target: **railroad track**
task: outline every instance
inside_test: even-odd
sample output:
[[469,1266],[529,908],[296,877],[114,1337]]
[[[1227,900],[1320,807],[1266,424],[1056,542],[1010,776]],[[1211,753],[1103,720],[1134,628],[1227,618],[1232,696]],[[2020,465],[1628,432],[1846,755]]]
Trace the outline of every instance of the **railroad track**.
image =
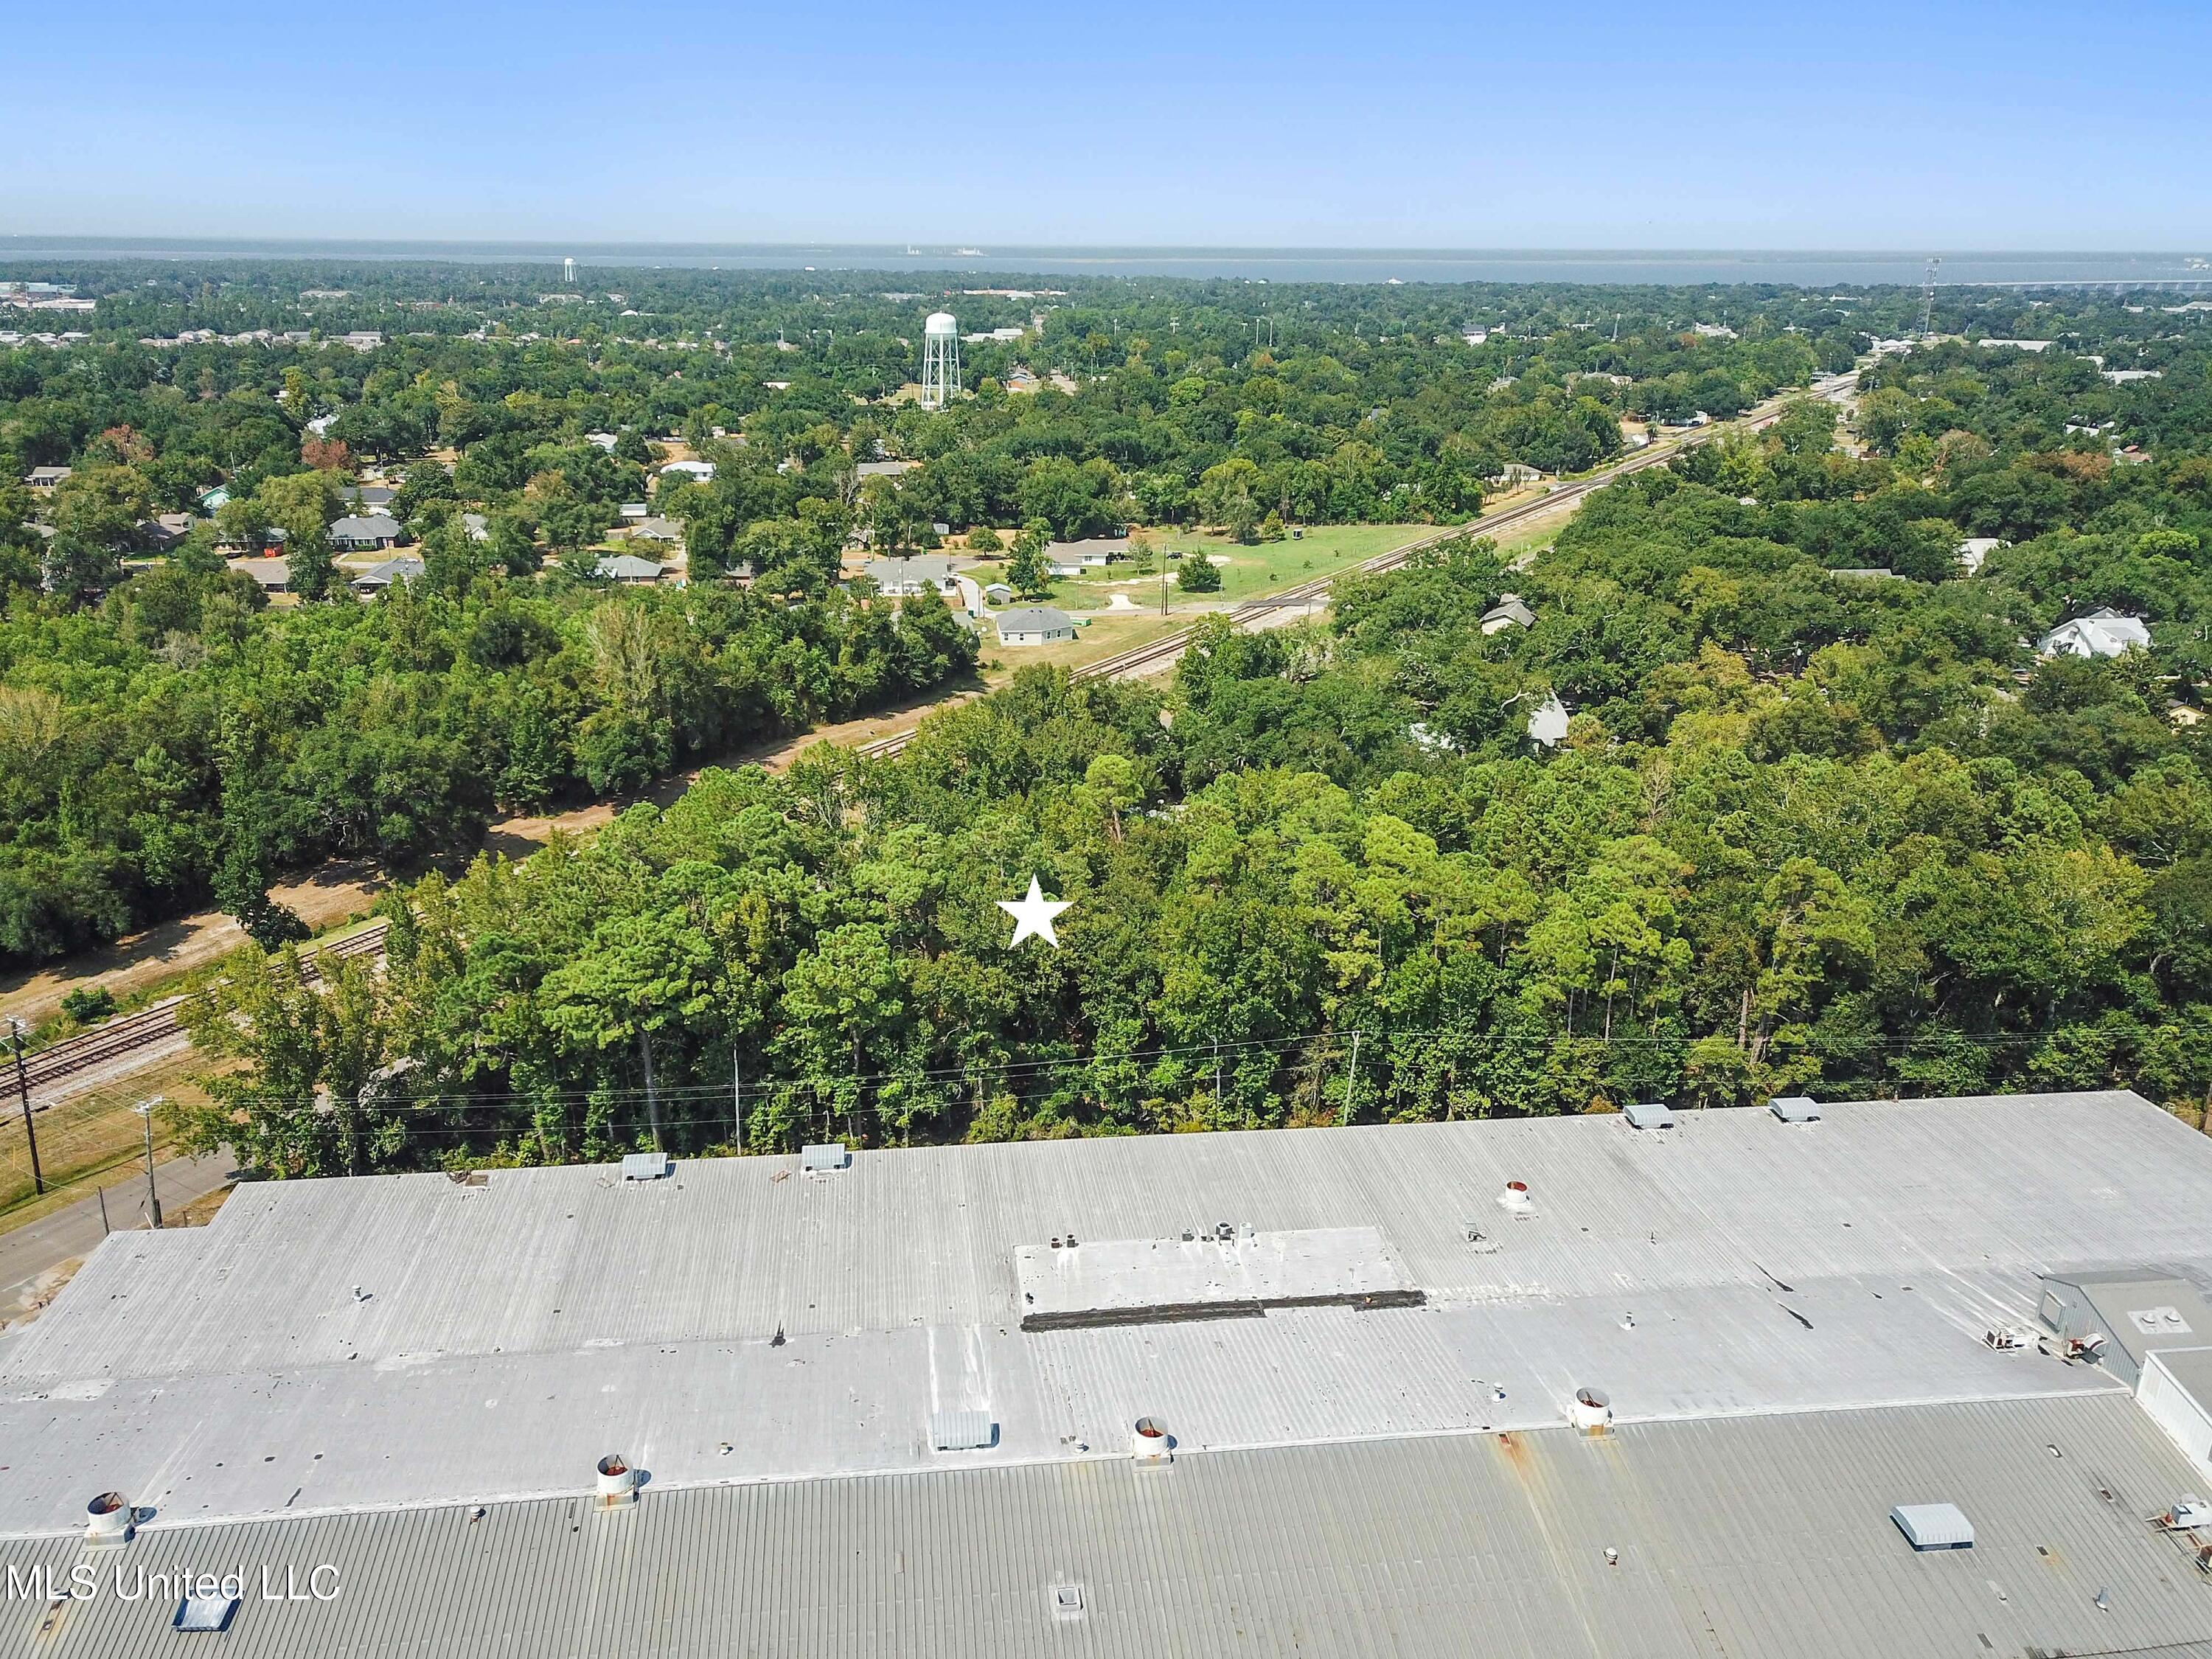
[[[1778,420],[1789,399],[1777,399],[1731,423],[1711,425],[1654,445],[1589,477],[1560,486],[1537,500],[1479,517],[1465,524],[1444,527],[1357,566],[1358,574],[1382,574],[1402,567],[1415,553],[1466,535],[1488,535],[1561,508],[1630,474],[1668,461],[1683,451],[1734,429],[1758,431]],[[1121,653],[1075,668],[1069,677],[1078,682],[1142,676],[1180,659],[1195,634],[1188,627]],[[1237,605],[1226,613],[1235,626],[1249,629],[1276,611],[1309,605],[1329,594],[1334,577],[1324,577]],[[881,759],[898,755],[912,740],[915,727],[856,746],[855,752],[865,758]],[[1856,382],[1856,371],[1815,381],[1805,395],[1825,398]]]
[[[168,1044],[183,1036],[181,1010],[187,998],[176,995],[106,1022],[83,1033],[25,1056],[25,1076],[33,1091],[47,1088],[71,1076],[109,1063],[141,1049]],[[325,956],[337,960],[380,953],[390,924],[380,920],[357,933],[311,951],[306,959],[312,975],[316,961]],[[0,1101],[13,1090],[13,1063],[0,1058]]]

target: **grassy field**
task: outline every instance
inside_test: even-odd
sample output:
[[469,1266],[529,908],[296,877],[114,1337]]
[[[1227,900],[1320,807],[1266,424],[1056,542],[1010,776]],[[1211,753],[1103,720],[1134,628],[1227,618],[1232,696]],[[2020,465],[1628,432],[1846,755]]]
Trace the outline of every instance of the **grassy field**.
[[[1162,553],[1173,550],[1188,557],[1209,556],[1229,562],[1219,566],[1224,582],[1219,593],[1191,597],[1206,599],[1241,600],[1337,573],[1435,531],[1436,526],[1314,526],[1298,539],[1241,546],[1224,536],[1183,531],[1158,533],[1153,541]],[[1058,602],[1071,608],[1103,608],[1112,591],[1126,591],[1140,607],[1148,602],[1157,611],[1160,578],[1133,577],[1123,564],[1087,578],[1063,579],[1055,584]],[[1179,594],[1171,582],[1169,590],[1171,609]]]
[[[143,1152],[143,1121],[133,1109],[137,1102],[158,1094],[173,1102],[204,1103],[204,1096],[187,1080],[190,1074],[208,1069],[205,1058],[186,1051],[108,1085],[95,1087],[36,1114],[35,1127],[47,1191],[43,1197],[34,1195],[22,1123],[10,1092],[0,1117],[0,1231],[13,1229],[90,1194],[92,1178],[140,1164]],[[116,1225],[137,1224],[136,1199],[119,1194],[109,1199]],[[164,1155],[172,1139],[158,1111],[154,1121],[157,1161]]]

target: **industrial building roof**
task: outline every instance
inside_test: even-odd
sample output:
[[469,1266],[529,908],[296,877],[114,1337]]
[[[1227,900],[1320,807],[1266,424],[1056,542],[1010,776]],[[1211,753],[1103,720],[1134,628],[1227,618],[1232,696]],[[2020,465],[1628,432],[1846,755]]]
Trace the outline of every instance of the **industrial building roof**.
[[[136,1572],[246,1569],[246,1595],[223,1642],[234,1659],[305,1654],[805,1656],[816,1659],[1024,1659],[1060,1651],[1094,1659],[1222,1655],[1350,1659],[1620,1659],[2155,1653],[2164,1659],[2212,1653],[2212,1584],[2192,1565],[2188,1541],[2148,1524],[2174,1497],[2173,1453],[2128,1399],[2104,1397],[1631,1426],[1595,1439],[1568,1431],[1231,1451],[1147,1468],[1122,1461],[665,1492],[649,1480],[635,1504],[608,1510],[581,1497],[147,1531],[112,1556]],[[55,1657],[161,1652],[175,1601],[102,1595],[52,1611],[40,1601],[0,1602],[0,1643]],[[1972,1550],[1916,1553],[1888,1518],[1894,1505],[1954,1502],[1974,1528]],[[16,1564],[113,1568],[72,1540],[13,1550]],[[306,1587],[319,1565],[329,1602],[262,1600],[261,1573]]]
[[[2042,1273],[2129,1270],[2212,1280],[2202,1240],[2212,1143],[2130,1094],[1826,1105],[1819,1121],[1787,1125],[1764,1110],[1680,1112],[1664,1134],[1609,1116],[868,1152],[812,1173],[794,1156],[678,1162],[667,1179],[627,1181],[611,1166],[271,1183],[240,1188],[205,1229],[115,1235],[40,1319],[0,1339],[0,1558],[70,1547],[91,1493],[116,1488],[156,1513],[142,1542],[160,1550],[341,1552],[367,1571],[478,1585],[451,1613],[453,1651],[1030,1652],[1052,1632],[1103,1653],[1189,1651],[1459,1653],[1477,1607],[1495,1652],[1848,1652],[1882,1596],[1921,1595],[1902,1653],[2120,1639],[2212,1642],[2212,1586],[2139,1522],[2182,1491],[2191,1469],[2106,1370],[1990,1335],[2032,1327]],[[1972,1586],[1911,1551],[1887,1517],[1897,1504],[1958,1503],[1977,1529]],[[576,1517],[597,1456],[617,1449],[651,1473],[634,1514]],[[1131,1484],[1130,1424],[1162,1417],[1178,1444],[1159,1485]],[[445,1651],[388,1603],[375,1632],[332,1648]],[[1599,1446],[1565,1427],[1578,1388],[1609,1395],[1613,1429]],[[598,1582],[617,1536],[638,1583],[585,1606],[565,1581]],[[1305,1561],[1314,1539],[1339,1540],[1362,1593]],[[1082,1612],[1041,1613],[1055,1572],[1094,1586]],[[1736,1646],[1698,1637],[1692,1605],[1741,1632]],[[2076,1592],[2091,1576],[2121,1600],[2102,1615]],[[861,1535],[914,1552],[895,1572]],[[1583,1546],[1621,1553],[1589,1578]],[[937,1450],[951,1420],[979,1444]],[[1401,1610],[1376,1627],[1360,1593]]]

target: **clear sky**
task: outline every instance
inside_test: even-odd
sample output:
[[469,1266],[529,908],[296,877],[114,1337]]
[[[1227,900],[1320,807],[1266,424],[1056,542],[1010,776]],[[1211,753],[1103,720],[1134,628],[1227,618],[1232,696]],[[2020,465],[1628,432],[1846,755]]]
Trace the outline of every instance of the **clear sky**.
[[724,241],[796,240],[1437,247],[2187,249],[2212,241],[2212,3],[1960,0],[1613,4],[1277,3],[963,4],[501,3],[393,0],[373,7],[118,0],[74,10],[0,0],[9,155],[0,168],[0,231],[15,234]]

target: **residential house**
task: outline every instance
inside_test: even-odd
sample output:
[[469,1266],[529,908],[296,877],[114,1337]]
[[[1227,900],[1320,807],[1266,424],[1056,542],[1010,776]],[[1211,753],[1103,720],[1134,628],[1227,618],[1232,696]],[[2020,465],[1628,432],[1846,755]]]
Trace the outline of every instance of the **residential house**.
[[631,532],[633,538],[679,544],[684,539],[684,526],[678,521],[662,516],[648,516],[636,522]]
[[626,553],[602,557],[595,566],[595,574],[603,580],[629,585],[646,585],[658,582],[664,573],[664,567],[658,562]]
[[1007,647],[1031,647],[1072,640],[1076,636],[1076,624],[1066,611],[1049,606],[1027,606],[1009,610],[999,615],[996,623],[1000,645]]
[[643,520],[649,516],[650,509],[647,502],[623,502],[618,508],[620,518],[626,522],[634,523]]
[[410,583],[422,575],[425,567],[421,558],[402,556],[385,562],[354,578],[350,585],[355,592],[366,597],[382,592],[395,583]]
[[384,336],[378,331],[358,330],[349,331],[342,337],[337,343],[363,353],[377,350],[384,343]]
[[464,512],[460,516],[465,533],[472,543],[485,543],[490,540],[487,516],[482,513]]
[[164,514],[138,522],[135,527],[135,535],[139,545],[149,551],[165,553],[175,546],[188,533],[191,522],[190,516],[179,514]]
[[1978,574],[1990,553],[2007,544],[2002,538],[1988,537],[1972,537],[1960,541],[1954,550],[1959,564],[1970,574]]
[[905,459],[879,459],[860,462],[855,468],[857,477],[863,479],[878,477],[897,478],[919,465],[919,462]]
[[198,501],[203,513],[211,518],[232,499],[228,486],[218,485],[201,493]]
[[2084,617],[2065,622],[2045,635],[2037,647],[2038,655],[2069,654],[2081,658],[2110,658],[2123,655],[2130,648],[2151,649],[2152,641],[2144,620],[2102,607]]
[[1127,556],[1127,544],[1123,538],[1096,538],[1073,542],[1054,542],[1048,544],[1043,554],[1048,574],[1055,577],[1073,577],[1090,570],[1103,569],[1114,559]]
[[711,481],[715,476],[715,465],[710,462],[693,459],[669,462],[659,469],[659,475],[665,478],[671,474],[676,474],[679,478],[689,477],[702,482]]
[[227,568],[252,580],[265,593],[273,595],[289,592],[289,562],[282,556],[235,558],[227,562]]
[[330,526],[328,535],[333,547],[343,551],[381,550],[395,545],[401,530],[397,521],[386,514],[344,516]]
[[396,489],[385,485],[359,485],[351,491],[348,503],[356,513],[365,514],[385,514],[390,509],[398,492]]
[[46,465],[33,468],[24,477],[24,483],[32,489],[41,492],[50,492],[71,476],[72,468],[64,465]]
[[890,597],[908,597],[933,592],[954,596],[960,591],[951,558],[941,556],[919,556],[911,557],[872,559],[864,566],[862,574],[875,583],[878,592]]
[[1516,594],[1507,593],[1502,596],[1500,604],[1485,613],[1479,620],[1480,631],[1486,636],[1498,633],[1509,628],[1526,629],[1532,626],[1535,619],[1534,612]]

